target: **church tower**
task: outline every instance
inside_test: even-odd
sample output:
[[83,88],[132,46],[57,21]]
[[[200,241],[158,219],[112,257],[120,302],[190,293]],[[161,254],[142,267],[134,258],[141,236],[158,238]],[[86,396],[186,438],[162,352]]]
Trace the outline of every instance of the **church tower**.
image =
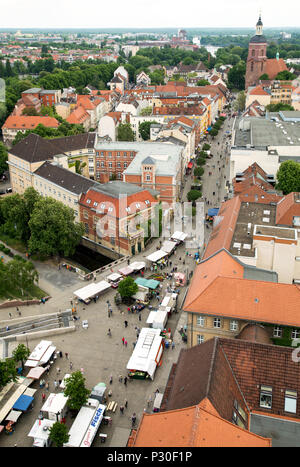
[[258,84],[259,78],[261,75],[265,73],[267,58],[266,54],[267,44],[266,38],[263,34],[263,24],[261,20],[261,16],[259,16],[259,19],[256,25],[256,35],[252,37],[249,43],[247,63],[246,70],[245,87],[246,91],[249,86],[254,86]]

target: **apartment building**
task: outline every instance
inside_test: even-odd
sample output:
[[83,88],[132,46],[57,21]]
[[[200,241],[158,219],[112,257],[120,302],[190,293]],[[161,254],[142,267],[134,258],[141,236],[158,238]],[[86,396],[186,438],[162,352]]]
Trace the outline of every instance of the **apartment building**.
[[40,123],[46,127],[56,129],[59,127],[59,123],[56,119],[52,117],[40,116],[26,116],[10,115],[6,120],[2,127],[3,141],[6,146],[11,146],[13,142],[16,137],[18,132],[24,133],[28,130],[34,130]]

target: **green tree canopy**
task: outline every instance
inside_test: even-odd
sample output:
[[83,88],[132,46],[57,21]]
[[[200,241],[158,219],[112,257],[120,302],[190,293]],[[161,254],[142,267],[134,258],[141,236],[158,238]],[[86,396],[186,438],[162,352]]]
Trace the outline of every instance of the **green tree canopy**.
[[0,390],[6,385],[11,382],[15,382],[17,379],[17,373],[15,361],[13,358],[9,358],[11,359],[0,360]]
[[292,192],[300,192],[300,164],[291,160],[286,160],[288,161],[282,162],[277,173],[277,188],[285,194]]
[[49,437],[54,444],[58,447],[63,447],[63,444],[68,442],[69,438],[68,429],[66,425],[60,422],[55,422],[52,426],[49,431]]
[[8,155],[7,150],[3,143],[1,141],[0,144],[0,176],[2,176],[4,172],[8,170],[7,159],[8,159]]
[[198,190],[192,190],[187,193],[187,198],[189,202],[191,202],[195,201],[202,196],[202,193]]
[[68,399],[67,404],[70,409],[79,411],[82,406],[87,402],[90,392],[85,386],[85,379],[80,370],[72,373],[70,377],[65,380],[65,387],[64,394]]
[[31,234],[28,244],[30,253],[38,253],[42,255],[50,256],[54,255],[69,256],[73,254],[84,232],[84,225],[75,222],[75,215],[73,210],[62,203],[50,198],[46,198],[38,201],[35,205],[29,221],[29,226]]
[[156,123],[158,122],[152,121],[146,121],[139,124],[139,133],[143,140],[149,140],[150,138],[150,129],[151,125]]
[[275,79],[280,80],[294,80],[296,77],[296,75],[292,73],[287,70],[283,70],[276,75]]
[[120,141],[134,141],[135,139],[135,135],[130,123],[120,123],[118,127],[117,128],[117,140]]
[[239,63],[235,65],[229,70],[228,75],[228,87],[231,89],[244,90],[245,88],[245,81],[246,65],[244,61],[240,61]]
[[127,277],[121,281],[120,282],[118,286],[118,291],[122,298],[128,298],[137,293],[138,289],[138,285],[137,285],[132,277]]
[[16,363],[21,362],[22,368],[24,368],[24,361],[26,361],[27,360],[29,355],[30,355],[30,350],[23,344],[19,344],[14,350],[12,354],[14,359]]
[[210,85],[210,82],[209,81],[204,79],[200,79],[197,83],[197,86],[203,86]]

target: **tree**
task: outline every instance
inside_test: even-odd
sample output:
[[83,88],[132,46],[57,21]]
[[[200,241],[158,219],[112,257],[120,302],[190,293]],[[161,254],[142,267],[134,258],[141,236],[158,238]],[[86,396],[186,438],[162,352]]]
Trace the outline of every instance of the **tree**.
[[201,177],[204,173],[204,168],[202,167],[196,167],[194,170],[194,175],[197,177]]
[[127,277],[121,281],[120,282],[118,286],[118,291],[122,298],[128,298],[137,293],[138,289],[138,285],[137,285],[132,277]]
[[214,128],[210,131],[210,135],[212,136],[213,140],[216,135],[217,137],[218,131],[216,128]]
[[275,79],[278,80],[294,80],[296,77],[296,75],[292,73],[287,70],[283,70],[276,75]]
[[143,140],[149,140],[150,138],[150,129],[151,125],[156,123],[158,122],[152,121],[146,121],[139,124],[139,133]]
[[277,188],[285,194],[292,192],[300,192],[300,164],[291,160],[286,160],[288,161],[282,162],[277,173]]
[[63,447],[63,444],[67,443],[69,439],[68,429],[65,424],[64,424],[60,422],[55,422],[52,426],[49,431],[49,437],[54,444],[58,447]]
[[242,92],[239,92],[236,100],[234,104],[234,109],[237,111],[242,111],[245,109],[246,95],[244,91],[240,91]]
[[293,111],[295,110],[293,106],[280,102],[276,104],[270,104],[266,106],[266,109],[270,112],[288,111]]
[[24,360],[25,362],[30,354],[30,353],[29,349],[23,344],[19,344],[17,348],[14,350],[12,354],[14,359],[16,363],[21,362],[22,368],[23,370],[24,368]]
[[211,146],[207,143],[205,143],[202,148],[203,151],[206,151],[210,150]]
[[117,140],[120,141],[134,141],[135,139],[135,135],[130,124],[131,123],[120,123],[118,127],[117,128]]
[[197,82],[197,86],[203,86],[210,85],[210,82],[208,80],[202,79]]
[[80,160],[76,160],[75,162],[69,164],[69,166],[70,168],[74,166],[75,166],[75,172],[78,174],[82,175],[83,168],[86,166],[86,162],[81,162]]
[[7,159],[8,159],[8,155],[7,150],[3,143],[1,141],[0,144],[0,176],[2,176],[4,172],[8,170]]
[[268,74],[266,73],[262,74],[259,78],[259,80],[269,80],[270,79]]
[[39,115],[35,108],[31,107],[25,107],[22,112],[22,115],[31,116],[37,116]]
[[0,390],[6,385],[11,382],[16,382],[18,377],[16,367],[15,360],[13,359],[6,359],[0,361]]
[[146,107],[142,109],[141,108],[140,115],[141,116],[150,116],[152,113],[152,108],[153,107],[150,106]]
[[240,62],[231,68],[228,73],[228,85],[229,89],[233,89],[244,90],[245,88],[245,81],[246,65],[244,61],[240,61]]
[[73,210],[62,203],[50,198],[46,198],[38,201],[35,205],[29,222],[29,226],[31,234],[28,244],[30,253],[37,253],[48,256],[56,255],[67,256],[74,254],[76,246],[79,244],[81,236],[84,234],[84,225],[75,222],[75,215]]
[[198,190],[192,190],[187,193],[187,198],[189,202],[191,202],[195,201],[202,196],[202,193]]
[[82,406],[87,402],[90,392],[85,386],[85,379],[80,371],[75,371],[77,372],[73,372],[69,378],[65,379],[65,387],[64,394],[68,399],[67,404],[70,409],[75,411],[79,411]]
[[35,268],[32,262],[28,261],[24,261],[16,259],[13,259],[7,263],[7,276],[11,283],[14,283],[16,288],[20,288],[22,296],[24,296],[24,292],[34,285],[34,284],[38,282],[38,273]]

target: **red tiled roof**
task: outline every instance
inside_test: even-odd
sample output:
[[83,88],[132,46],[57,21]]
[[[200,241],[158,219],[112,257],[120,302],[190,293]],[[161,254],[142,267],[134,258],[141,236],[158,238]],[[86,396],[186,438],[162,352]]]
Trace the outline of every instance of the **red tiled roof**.
[[292,192],[287,195],[285,195],[277,205],[276,214],[276,224],[282,225],[293,226],[293,216],[300,216],[300,193]]
[[283,59],[281,58],[279,59],[267,59],[266,63],[265,72],[269,76],[270,80],[274,80],[277,75],[280,72],[288,69]]
[[204,253],[203,259],[207,258],[216,252],[223,248],[229,250],[235,227],[239,213],[241,202],[239,196],[235,196],[235,197],[228,201],[222,203],[218,215],[215,220],[214,227],[210,236],[209,241]]
[[246,279],[243,278],[244,266],[226,250],[222,250],[199,264],[196,268],[184,305],[184,311],[213,316],[222,316],[249,321],[299,327],[300,294],[300,286],[293,284],[287,284]]
[[46,127],[53,128],[58,128],[59,122],[55,118],[43,116],[9,116],[6,120],[2,128],[13,129],[23,129],[27,130],[36,128],[37,125],[41,124]]
[[262,88],[263,87],[259,85],[257,86],[253,89],[250,91],[250,95],[265,95],[269,96],[269,93],[268,93]]
[[241,428],[221,418],[216,411],[210,402],[206,400],[196,406],[154,414],[146,414],[144,413],[139,427],[127,447],[234,447],[271,447],[271,439],[262,437]]

